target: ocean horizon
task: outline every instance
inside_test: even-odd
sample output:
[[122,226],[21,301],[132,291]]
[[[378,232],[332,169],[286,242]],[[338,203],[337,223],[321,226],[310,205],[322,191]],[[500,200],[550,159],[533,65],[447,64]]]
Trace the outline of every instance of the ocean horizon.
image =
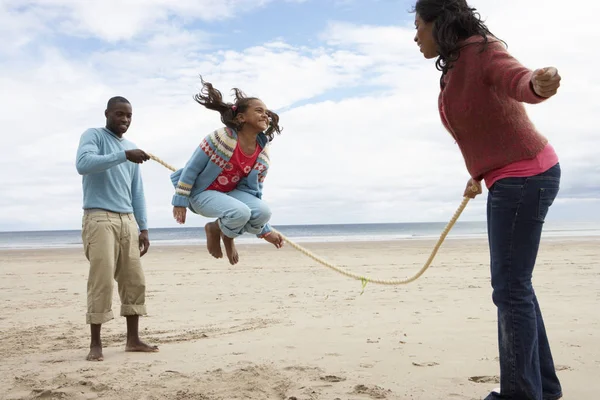
[[[388,241],[438,239],[448,222],[416,222],[414,223],[371,223],[308,225],[279,225],[273,227],[292,240],[299,243],[318,242]],[[81,247],[81,229],[75,230],[6,231],[0,231],[0,249],[32,249]],[[206,243],[204,227],[194,227],[154,228],[150,230],[151,244],[161,246],[194,245]],[[600,224],[590,222],[586,223],[546,222],[543,237],[573,237],[600,236]],[[485,238],[487,234],[486,221],[464,222],[459,221],[453,227],[446,239],[466,239]],[[253,235],[247,234],[235,239],[240,243],[257,243],[262,241]]]

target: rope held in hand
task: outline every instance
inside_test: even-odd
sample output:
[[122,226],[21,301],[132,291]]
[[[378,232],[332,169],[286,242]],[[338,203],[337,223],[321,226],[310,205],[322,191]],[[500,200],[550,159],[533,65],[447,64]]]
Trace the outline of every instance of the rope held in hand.
[[[321,264],[345,276],[361,281],[364,288],[368,282],[385,285],[400,285],[407,284],[416,280],[429,268],[442,243],[468,203],[470,198],[465,196],[460,205],[449,222],[444,229],[441,234],[429,257],[424,265],[416,274],[409,278],[402,280],[388,280],[372,278],[359,275],[345,270],[327,261],[292,241],[280,232],[272,229],[281,235],[284,240],[297,250]],[[146,152],[150,158],[175,173],[176,169],[159,158],[151,154]]]

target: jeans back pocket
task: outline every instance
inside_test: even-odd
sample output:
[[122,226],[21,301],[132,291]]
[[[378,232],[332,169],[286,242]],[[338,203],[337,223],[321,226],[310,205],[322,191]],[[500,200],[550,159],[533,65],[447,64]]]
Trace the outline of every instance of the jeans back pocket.
[[537,221],[544,222],[550,207],[553,203],[558,194],[559,188],[557,187],[550,187],[546,188],[540,188],[538,194],[538,200]]

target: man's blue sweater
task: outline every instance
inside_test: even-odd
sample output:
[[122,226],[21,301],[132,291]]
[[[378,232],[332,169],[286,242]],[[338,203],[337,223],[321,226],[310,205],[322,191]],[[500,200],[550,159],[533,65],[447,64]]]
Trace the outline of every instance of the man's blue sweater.
[[119,213],[133,213],[140,230],[147,230],[146,206],[140,169],[138,164],[128,161],[126,157],[125,151],[137,148],[134,143],[119,137],[106,128],[92,128],[85,131],[81,136],[76,159],[76,167],[79,174],[83,176],[82,180],[83,188],[83,209],[98,208]]

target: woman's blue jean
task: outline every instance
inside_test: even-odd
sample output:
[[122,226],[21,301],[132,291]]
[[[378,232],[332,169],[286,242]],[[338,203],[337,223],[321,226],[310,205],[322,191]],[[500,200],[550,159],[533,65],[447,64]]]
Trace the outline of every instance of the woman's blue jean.
[[562,389],[557,377],[548,339],[539,305],[532,283],[532,278],[545,218],[559,191],[561,170],[558,164],[542,174],[524,178],[507,178],[498,180],[489,190],[487,204],[488,235],[491,259],[491,283],[493,290],[492,300],[497,307],[501,394],[491,392],[485,400],[501,399],[522,400],[553,400],[562,397]]
[[190,204],[194,212],[203,216],[211,218],[217,218],[219,226],[223,234],[230,238],[235,238],[247,232],[256,235],[260,234],[271,217],[271,212],[267,204],[262,200],[248,193],[236,189],[230,192],[225,193],[211,190],[207,190],[193,196],[190,200]]

